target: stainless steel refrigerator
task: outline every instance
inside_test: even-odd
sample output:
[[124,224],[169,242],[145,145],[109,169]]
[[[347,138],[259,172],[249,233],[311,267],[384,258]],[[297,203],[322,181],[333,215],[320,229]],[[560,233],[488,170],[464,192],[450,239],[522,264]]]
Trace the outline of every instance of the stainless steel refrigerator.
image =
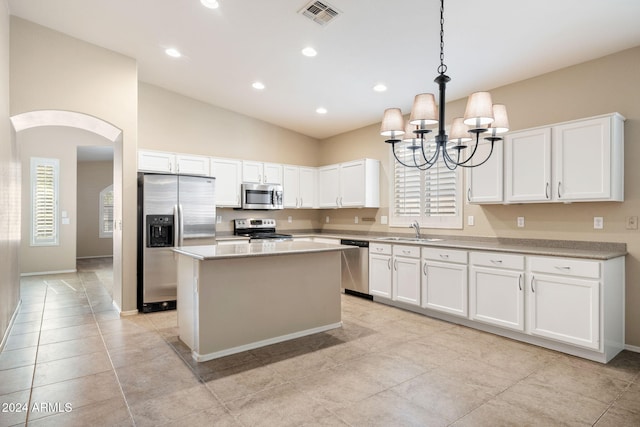
[[176,309],[177,282],[176,255],[171,249],[176,246],[210,245],[215,243],[216,208],[215,203],[215,178],[198,176],[139,173],[138,178],[138,259],[137,264],[138,296],[138,309],[142,312]]

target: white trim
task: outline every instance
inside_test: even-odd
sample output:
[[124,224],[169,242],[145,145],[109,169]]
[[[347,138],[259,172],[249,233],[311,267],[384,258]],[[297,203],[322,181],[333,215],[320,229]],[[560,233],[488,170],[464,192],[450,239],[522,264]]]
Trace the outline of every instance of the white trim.
[[230,355],[285,341],[326,331],[338,328],[342,326],[342,322],[339,322],[331,324],[309,329],[268,339],[255,342],[227,349],[202,355],[192,350],[192,356],[195,361],[199,362],[203,362]]
[[89,115],[81,113],[69,111],[51,110],[38,110],[15,115],[10,118],[16,132],[35,127],[52,125],[59,126],[65,126],[82,129],[100,135],[113,142],[122,134],[122,130],[105,121]]
[[76,257],[77,260],[84,259],[92,259],[111,258],[114,256],[112,255],[97,255],[93,256],[88,256],[80,257]]
[[121,309],[115,300],[112,300],[112,304],[115,309],[116,309],[120,316],[120,317],[124,317],[131,316],[139,314],[139,312],[136,308],[136,310],[122,311]]
[[640,346],[634,346],[627,344],[625,344],[624,349],[630,351],[638,353],[640,353]]
[[19,299],[15,310],[11,318],[8,323],[7,328],[3,337],[2,336],[2,341],[0,341],[0,352],[2,352],[7,342],[12,328],[14,324],[22,304],[22,300],[20,299]]
[[78,271],[75,269],[71,269],[67,270],[46,271],[39,272],[35,272],[21,273],[20,276],[23,277],[31,276],[46,275],[60,274],[69,273],[75,273]]

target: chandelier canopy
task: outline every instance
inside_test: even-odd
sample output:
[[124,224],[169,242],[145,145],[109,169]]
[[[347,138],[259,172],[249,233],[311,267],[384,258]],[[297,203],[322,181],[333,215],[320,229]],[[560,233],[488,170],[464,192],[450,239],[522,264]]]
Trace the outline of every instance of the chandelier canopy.
[[[380,134],[389,138],[385,142],[391,144],[394,156],[399,163],[405,166],[425,170],[433,167],[441,156],[446,167],[452,170],[458,167],[475,167],[484,164],[491,156],[495,142],[503,139],[499,135],[508,131],[509,127],[506,106],[492,103],[490,92],[476,92],[470,95],[463,118],[455,118],[452,123],[449,136],[446,132],[444,123],[445,113],[445,97],[446,85],[451,79],[446,75],[447,67],[444,63],[444,0],[440,0],[440,64],[437,70],[439,75],[434,80],[439,86],[439,110],[433,93],[416,94],[409,119],[405,127],[403,115],[400,108],[389,108],[385,110],[381,126]],[[485,159],[472,161],[479,145],[481,134],[491,145],[489,153]],[[397,146],[401,146],[412,154],[410,162],[398,158]],[[428,141],[425,136],[433,130],[427,127],[438,124],[437,133],[434,140]],[[425,145],[435,140],[435,148],[431,154]],[[468,144],[475,139],[471,152],[467,151]]]

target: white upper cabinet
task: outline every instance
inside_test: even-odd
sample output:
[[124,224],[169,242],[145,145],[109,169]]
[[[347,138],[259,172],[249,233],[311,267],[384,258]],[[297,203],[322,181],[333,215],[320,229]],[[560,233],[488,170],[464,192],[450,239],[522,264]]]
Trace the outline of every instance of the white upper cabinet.
[[139,150],[138,155],[138,171],[156,172],[178,174],[197,175],[208,176],[210,171],[209,158],[205,156],[189,155],[170,153],[157,151],[143,150]]
[[240,207],[241,203],[240,194],[242,174],[242,161],[234,159],[211,158],[211,176],[216,177],[216,205],[219,207]]
[[317,168],[288,165],[285,165],[283,169],[283,196],[285,208],[316,208]]
[[323,208],[332,207],[379,207],[379,173],[380,161],[372,159],[362,159],[354,161],[322,167],[318,169],[319,191],[319,207]]
[[[586,202],[591,201],[624,201],[624,117],[617,113],[605,115],[510,133],[504,141],[504,203]],[[472,203],[496,203],[501,201],[502,179],[502,158],[495,152],[496,158],[477,168],[469,169],[467,177],[467,198]]]
[[141,171],[155,172],[170,173],[176,173],[175,160],[175,155],[172,153],[160,152],[144,150],[138,150],[138,170]]
[[[467,169],[467,200],[471,203],[503,203],[503,141],[495,142],[491,156],[485,163],[479,166]],[[482,140],[479,144],[475,155],[471,164],[477,164],[485,160],[491,151],[491,143]],[[470,150],[473,148],[468,148],[465,150]]]
[[551,128],[547,127],[512,133],[506,136],[505,153],[505,198],[507,203],[540,202],[546,202],[552,200],[551,161]]
[[283,165],[279,164],[250,161],[242,161],[242,182],[262,184],[283,184]]
[[554,187],[554,194],[558,201],[623,201],[624,153],[624,118],[616,113],[610,115],[577,121],[559,125],[553,127]]
[[203,156],[176,154],[176,165],[177,173],[182,174],[207,176],[210,172],[210,161],[209,157]]

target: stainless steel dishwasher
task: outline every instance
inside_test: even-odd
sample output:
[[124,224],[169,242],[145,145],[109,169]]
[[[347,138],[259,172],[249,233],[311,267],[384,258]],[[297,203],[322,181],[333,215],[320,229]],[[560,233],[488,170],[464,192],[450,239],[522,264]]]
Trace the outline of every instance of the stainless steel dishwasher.
[[359,248],[358,250],[348,250],[342,251],[342,285],[345,293],[367,298],[372,299],[372,297],[369,293],[368,250],[370,242],[362,240],[346,239],[340,239],[341,245],[355,246]]

